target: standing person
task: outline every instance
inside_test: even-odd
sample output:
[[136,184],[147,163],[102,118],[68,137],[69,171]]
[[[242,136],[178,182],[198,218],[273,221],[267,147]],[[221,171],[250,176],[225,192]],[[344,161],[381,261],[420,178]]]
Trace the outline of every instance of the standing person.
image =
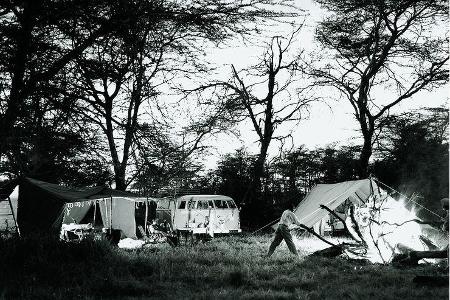
[[298,257],[298,253],[294,243],[293,242],[292,236],[290,232],[289,226],[293,224],[298,225],[302,225],[296,216],[292,211],[293,207],[292,210],[288,209],[284,211],[278,224],[275,234],[275,236],[269,248],[268,252],[267,257],[271,256],[276,248],[282,241],[284,239],[291,253],[292,253]]

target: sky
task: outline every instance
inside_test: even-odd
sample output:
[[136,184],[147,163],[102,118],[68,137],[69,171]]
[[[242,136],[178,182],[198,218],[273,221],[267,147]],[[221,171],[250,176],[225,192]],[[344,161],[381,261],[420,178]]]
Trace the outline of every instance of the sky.
[[[304,145],[310,149],[322,147],[332,143],[339,145],[359,144],[361,140],[358,130],[359,126],[353,116],[351,107],[347,101],[329,100],[336,97],[336,91],[330,88],[322,91],[325,96],[330,96],[326,104],[322,103],[316,103],[311,106],[309,117],[300,121],[297,125],[292,124],[280,129],[279,134],[283,135],[292,130],[292,142],[289,146],[297,147]],[[268,41],[268,38],[259,37],[257,39],[246,44],[241,41],[232,42],[221,48],[212,48],[206,51],[209,60],[223,70],[221,74],[225,76],[230,74],[232,63],[238,70],[256,63],[264,48],[261,46],[261,42]],[[208,139],[205,144],[213,147],[209,155],[205,156],[203,162],[206,169],[212,169],[216,167],[218,161],[224,154],[231,153],[240,148],[245,147],[252,153],[258,153],[257,134],[253,132],[251,123],[247,121],[239,125],[240,137],[224,134]],[[307,15],[296,45],[297,49],[301,48],[312,53],[318,51],[317,44],[314,40],[314,29],[318,21],[322,19],[325,13],[317,4],[309,0],[297,1],[297,6],[304,10]],[[416,96],[401,103],[390,112],[397,113],[424,107],[434,107],[447,105],[448,91],[447,86],[432,92],[420,92]],[[293,27],[284,24],[279,24],[270,28],[265,34],[268,37],[274,35],[288,36]],[[279,154],[279,144],[273,142],[269,150],[269,158]]]

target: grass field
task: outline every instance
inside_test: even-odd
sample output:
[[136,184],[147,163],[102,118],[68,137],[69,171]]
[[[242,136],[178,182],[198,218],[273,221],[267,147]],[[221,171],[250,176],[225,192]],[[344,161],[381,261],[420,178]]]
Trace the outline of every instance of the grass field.
[[45,238],[23,239],[0,239],[0,298],[7,299],[174,299],[403,299],[449,299],[449,287],[416,287],[412,282],[414,275],[442,275],[448,272],[447,266],[422,265],[416,268],[398,269],[391,266],[375,265],[363,261],[349,260],[343,258],[329,259],[306,256],[320,246],[317,240],[308,237],[297,242],[302,258],[292,257],[283,242],[270,260],[264,257],[272,237],[268,235],[256,237],[238,236],[217,238],[209,242],[186,246],[180,246],[174,249],[167,245],[154,246],[137,250],[124,250],[111,247],[104,241],[84,241],[80,243],[64,243]]

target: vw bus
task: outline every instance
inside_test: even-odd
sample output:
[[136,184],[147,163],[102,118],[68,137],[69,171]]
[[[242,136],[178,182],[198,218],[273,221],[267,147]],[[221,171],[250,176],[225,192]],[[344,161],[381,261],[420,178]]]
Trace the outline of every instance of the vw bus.
[[204,231],[210,234],[227,233],[241,233],[240,225],[239,210],[232,198],[221,195],[186,195],[180,197],[175,200],[175,207],[173,213],[173,225],[174,229],[182,231],[187,230],[200,233]]

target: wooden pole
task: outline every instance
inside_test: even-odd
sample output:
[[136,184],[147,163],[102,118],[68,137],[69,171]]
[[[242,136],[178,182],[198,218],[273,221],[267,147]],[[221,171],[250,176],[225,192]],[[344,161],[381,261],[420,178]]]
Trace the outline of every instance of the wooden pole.
[[107,200],[104,198],[102,199],[105,206],[105,212],[106,224],[102,224],[105,226],[103,227],[109,227],[108,224],[109,220],[107,219],[109,218],[107,204]]
[[94,210],[93,223],[93,227],[95,227],[96,215],[97,200],[93,200],[94,204]]
[[330,242],[322,237],[313,230],[313,229],[306,226],[302,224],[298,226],[303,229],[304,229],[318,238],[322,241],[334,247],[336,247],[339,245],[336,245]]
[[112,230],[112,210],[113,202],[112,204],[113,200],[112,195],[110,195],[110,233]]
[[144,228],[144,232],[147,236],[147,228],[148,212],[148,198],[147,196],[145,203],[145,213]]
[[403,254],[396,254],[392,259],[392,263],[398,265],[404,265],[409,266],[413,265],[413,266],[418,264],[419,260],[426,258],[437,259],[443,259],[447,258],[448,260],[448,247],[447,249],[434,251],[415,251],[413,250]]
[[176,227],[173,225],[175,225],[175,221],[177,208],[178,204],[176,200],[177,199],[173,199],[173,213],[172,214],[172,210],[170,206],[170,203],[172,200],[169,199],[169,210],[171,211],[172,217],[172,227]]

